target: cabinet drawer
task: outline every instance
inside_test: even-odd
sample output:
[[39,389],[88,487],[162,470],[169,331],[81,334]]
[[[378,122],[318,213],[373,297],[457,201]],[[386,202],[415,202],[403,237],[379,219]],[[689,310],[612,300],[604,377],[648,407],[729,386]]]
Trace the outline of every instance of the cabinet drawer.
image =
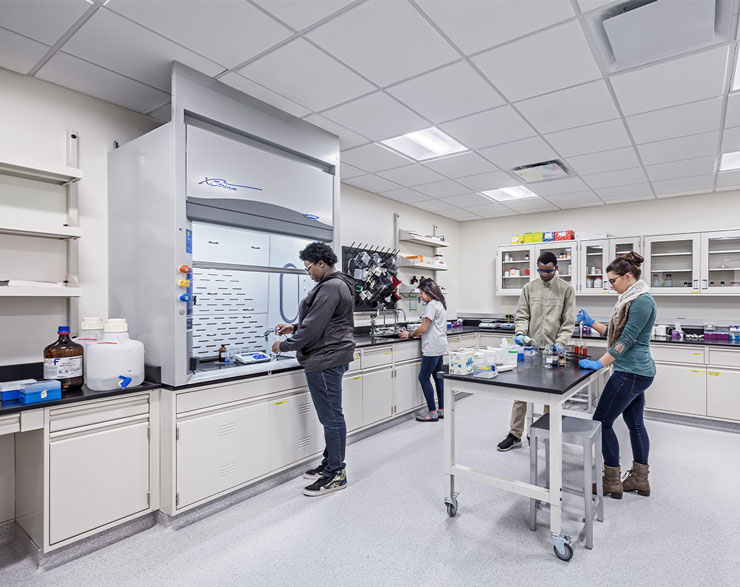
[[494,334],[480,333],[478,339],[479,337],[479,344],[478,342],[480,348],[486,348],[487,346],[496,347],[501,346],[501,342],[505,335],[501,334]]
[[51,433],[89,425],[149,414],[149,396],[147,395],[97,401],[71,407],[51,408],[49,414],[49,429]]
[[363,369],[368,369],[380,366],[391,365],[393,358],[393,349],[389,346],[385,346],[381,347],[375,347],[362,349],[362,361],[361,365]]
[[394,348],[394,359],[396,363],[404,361],[416,359],[421,357],[421,349],[419,341],[409,341],[411,342],[399,343]]
[[193,222],[193,260],[221,263],[263,266],[267,266],[269,262],[270,251],[268,234],[234,227],[197,222]]
[[459,335],[448,335],[447,339],[448,341],[448,347],[449,351],[457,351],[460,347],[460,340],[461,340]]
[[15,413],[7,415],[3,416],[0,416],[0,435],[7,434],[12,434],[20,431],[20,413]]
[[707,415],[714,417],[726,419],[740,420],[740,370],[722,369],[717,369],[709,368],[707,371]]
[[359,350],[356,350],[353,355],[353,360],[349,364],[348,372],[361,370],[362,366],[361,353]]
[[737,350],[729,350],[709,348],[709,359],[708,363],[711,365],[736,367],[740,367],[740,348]]
[[460,347],[462,348],[477,347],[478,343],[478,335],[476,332],[471,334],[465,334],[460,336]]
[[667,346],[655,345],[649,348],[654,361],[699,364],[705,364],[705,358],[704,347],[694,346],[685,346],[681,345]]

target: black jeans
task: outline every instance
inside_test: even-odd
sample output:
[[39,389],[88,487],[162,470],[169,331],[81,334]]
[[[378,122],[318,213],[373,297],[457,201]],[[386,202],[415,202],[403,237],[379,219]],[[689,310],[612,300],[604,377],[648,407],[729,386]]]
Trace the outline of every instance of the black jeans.
[[443,380],[437,377],[437,372],[443,369],[443,355],[438,356],[423,356],[418,378],[420,383],[430,412],[435,411],[435,401],[433,385],[430,381],[430,377],[434,379],[434,383],[436,387],[438,407],[440,409],[444,409],[444,401]]
[[310,393],[320,422],[324,428],[325,444],[324,456],[322,462],[325,473],[330,474],[345,468],[346,430],[346,425],[342,409],[342,381],[343,375],[348,369],[350,365],[346,364],[319,371],[306,372],[306,377]]
[[634,462],[648,465],[649,443],[649,437],[644,425],[643,414],[645,401],[644,392],[651,384],[654,378],[619,371],[615,371],[610,378],[604,389],[592,419],[602,422],[602,451],[605,465],[615,467],[620,465],[619,444],[612,425],[621,413],[629,430]]

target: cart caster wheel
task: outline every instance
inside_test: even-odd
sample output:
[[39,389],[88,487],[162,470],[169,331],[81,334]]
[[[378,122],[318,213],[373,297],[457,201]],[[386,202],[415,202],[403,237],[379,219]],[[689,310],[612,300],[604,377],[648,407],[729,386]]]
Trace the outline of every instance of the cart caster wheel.
[[558,549],[557,546],[553,546],[554,551],[556,555],[559,559],[567,562],[571,560],[573,556],[574,552],[573,548],[568,544],[563,544],[564,552],[561,553]]
[[447,512],[449,517],[453,517],[456,515],[457,511],[457,504],[447,504]]

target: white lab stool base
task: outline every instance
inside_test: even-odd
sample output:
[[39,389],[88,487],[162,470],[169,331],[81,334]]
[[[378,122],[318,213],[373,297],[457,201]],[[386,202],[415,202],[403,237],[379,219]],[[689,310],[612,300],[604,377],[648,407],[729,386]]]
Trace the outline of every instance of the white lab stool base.
[[[562,416],[563,443],[582,446],[584,450],[583,466],[584,470],[584,482],[583,491],[573,488],[563,487],[563,492],[575,495],[582,495],[584,499],[584,516],[564,510],[562,514],[585,523],[586,539],[586,549],[593,549],[593,520],[594,516],[602,523],[604,519],[603,505],[602,462],[601,422],[574,417]],[[546,479],[549,479],[549,414],[545,414],[534,423],[530,430],[530,484],[537,485],[538,453],[538,439],[545,441],[546,455]],[[530,499],[530,530],[536,530],[536,512],[539,501],[535,499]],[[592,495],[592,483],[596,483],[597,495]]]

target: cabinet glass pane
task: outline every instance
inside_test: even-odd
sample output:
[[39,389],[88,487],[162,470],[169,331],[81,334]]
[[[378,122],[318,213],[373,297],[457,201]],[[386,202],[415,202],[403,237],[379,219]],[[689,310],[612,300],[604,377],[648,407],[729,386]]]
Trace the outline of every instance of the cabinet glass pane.
[[557,262],[558,268],[558,276],[570,284],[573,275],[572,260],[572,246],[561,246],[555,245],[553,246],[548,246],[540,250],[540,254],[547,252],[552,252],[558,260]]
[[709,288],[724,287],[729,287],[734,286],[740,288],[740,237],[734,237],[726,238],[719,237],[708,239],[707,255],[708,257],[708,284]]
[[618,257],[627,253],[638,250],[637,243],[635,242],[631,242],[629,243],[619,243],[615,244],[615,256]]
[[651,270],[650,283],[653,287],[672,288],[687,288],[692,286],[693,274],[693,259],[695,253],[692,240],[674,240],[670,241],[653,242],[650,251],[650,264]]
[[499,269],[502,276],[502,284],[504,289],[518,288],[522,288],[530,278],[530,249],[513,249],[502,251],[501,260],[502,265]]
[[584,263],[585,274],[583,283],[586,289],[602,289],[604,280],[604,269],[603,265],[604,259],[604,247],[600,244],[594,244],[585,246],[585,251],[586,257]]

